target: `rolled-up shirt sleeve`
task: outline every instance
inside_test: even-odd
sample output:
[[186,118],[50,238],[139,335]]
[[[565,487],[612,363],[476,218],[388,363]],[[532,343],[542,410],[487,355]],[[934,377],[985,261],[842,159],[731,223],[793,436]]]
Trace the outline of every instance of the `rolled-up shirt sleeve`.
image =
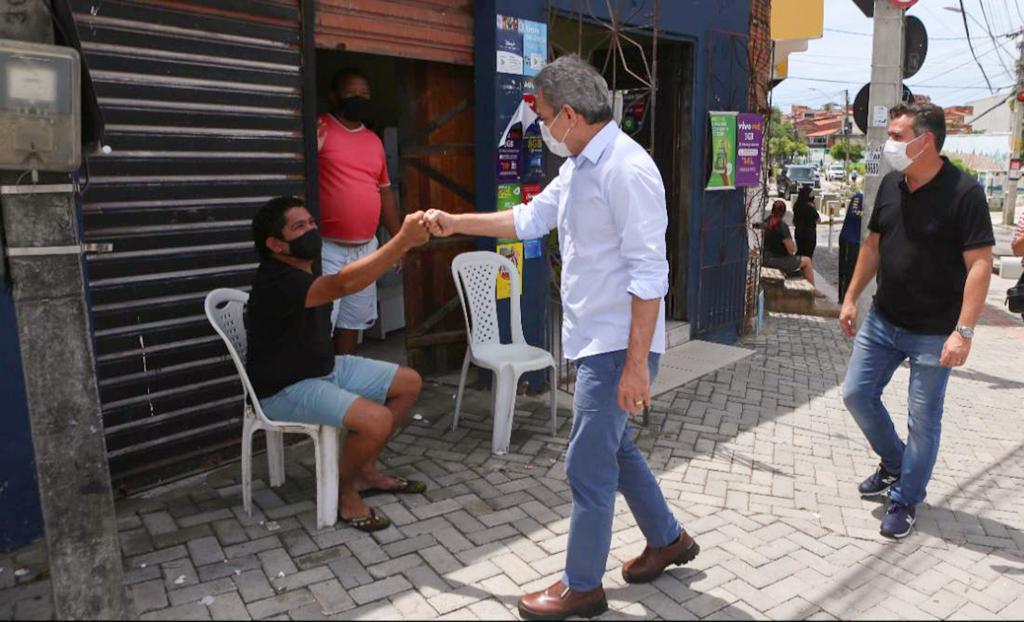
[[559,205],[562,189],[559,177],[555,177],[542,192],[535,196],[529,204],[521,204],[513,207],[513,215],[517,238],[521,240],[527,240],[539,238],[545,235],[557,226]]
[[664,188],[660,173],[652,163],[628,162],[612,177],[607,180],[609,201],[617,229],[620,233],[620,249],[629,266],[630,278],[628,292],[643,300],[661,299],[667,295],[669,269],[666,250],[666,232],[668,223]]

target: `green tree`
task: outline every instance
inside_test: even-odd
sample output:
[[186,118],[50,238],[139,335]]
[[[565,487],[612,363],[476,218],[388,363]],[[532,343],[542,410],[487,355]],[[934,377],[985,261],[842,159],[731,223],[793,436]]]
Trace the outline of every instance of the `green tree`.
[[773,107],[770,121],[768,147],[773,164],[789,164],[795,157],[807,155],[809,150],[806,144],[799,136],[793,124],[783,120],[781,109]]
[[978,172],[970,167],[964,162],[959,158],[951,158],[951,162],[958,168],[975,179],[979,178],[978,177]]
[[864,146],[860,144],[852,144],[845,140],[840,140],[834,144],[830,151],[831,158],[836,161],[841,161],[845,160],[848,153],[850,162],[857,162],[864,158]]

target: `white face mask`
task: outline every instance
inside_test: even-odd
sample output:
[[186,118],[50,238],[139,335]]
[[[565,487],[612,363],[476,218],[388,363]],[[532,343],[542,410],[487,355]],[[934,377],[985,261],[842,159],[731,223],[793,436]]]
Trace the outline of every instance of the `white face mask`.
[[[560,141],[555,139],[551,133],[548,125],[541,121],[539,123],[543,141],[550,151],[556,156],[565,158],[572,155],[571,150],[564,141],[572,129],[571,127],[567,130]],[[557,120],[561,113],[561,110],[552,121],[552,126]]]
[[892,138],[888,139],[883,148],[883,152],[890,165],[896,170],[901,172],[907,169],[915,160],[907,154],[907,147],[925,135],[923,134],[906,143],[896,141]]

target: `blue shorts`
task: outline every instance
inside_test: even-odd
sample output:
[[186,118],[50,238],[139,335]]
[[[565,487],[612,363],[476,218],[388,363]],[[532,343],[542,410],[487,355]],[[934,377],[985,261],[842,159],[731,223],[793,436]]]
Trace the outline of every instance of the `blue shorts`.
[[399,368],[396,364],[353,356],[336,356],[334,371],[321,378],[309,378],[290,385],[273,395],[260,400],[261,407],[265,415],[274,421],[343,427],[345,416],[355,401],[361,397],[377,403],[384,404]]

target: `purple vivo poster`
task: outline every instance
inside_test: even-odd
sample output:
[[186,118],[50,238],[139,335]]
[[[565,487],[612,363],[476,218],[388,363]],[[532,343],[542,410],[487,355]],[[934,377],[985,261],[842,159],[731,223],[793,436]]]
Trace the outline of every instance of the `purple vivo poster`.
[[760,182],[765,124],[764,115],[752,113],[740,113],[737,118],[737,140],[735,186],[740,187],[760,186]]

